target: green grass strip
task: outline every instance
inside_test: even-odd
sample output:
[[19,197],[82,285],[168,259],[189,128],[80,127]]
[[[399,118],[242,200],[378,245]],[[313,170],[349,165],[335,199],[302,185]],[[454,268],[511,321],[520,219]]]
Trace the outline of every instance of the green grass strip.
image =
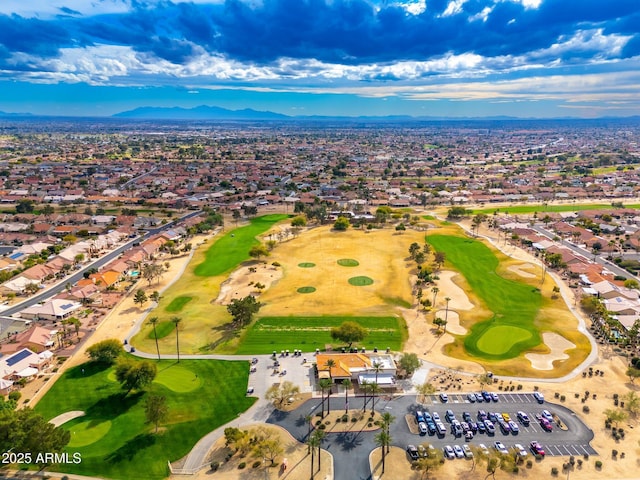
[[398,317],[347,317],[320,316],[316,317],[265,317],[259,320],[248,328],[238,348],[236,354],[269,353],[273,351],[300,349],[305,352],[311,352],[317,349],[324,351],[326,345],[330,344],[337,348],[344,346],[330,337],[330,328],[338,326],[345,321],[355,321],[369,330],[368,336],[357,345],[370,349],[375,347],[383,349],[388,347],[395,351],[400,351],[404,340],[404,324]]
[[165,312],[173,313],[181,311],[183,307],[194,298],[191,296],[179,296],[175,298],[165,308]]
[[[589,210],[614,210],[619,208],[614,207],[610,204],[576,204],[544,205],[538,204],[536,205],[517,205],[505,207],[493,207],[472,210],[472,214],[477,214],[482,213],[490,215],[496,212],[503,214],[525,214],[537,212],[539,218],[543,218],[545,213],[558,212],[565,212]],[[624,206],[627,208],[638,208],[640,205],[632,204]]]
[[364,276],[355,276],[357,277],[352,277],[348,279],[348,283],[354,286],[366,286],[371,285],[375,282],[370,277]]
[[[167,461],[179,460],[207,433],[232,420],[252,405],[255,400],[245,395],[249,372],[247,362],[236,362],[205,360],[182,360],[178,365],[174,360],[157,361],[159,379],[148,390],[166,396],[169,415],[160,432],[155,435],[153,426],[145,422],[144,405],[147,392],[132,392],[125,396],[119,384],[110,379],[112,370],[89,363],[68,369],[37,404],[35,410],[48,419],[71,410],[84,410],[87,414],[63,425],[77,441],[66,449],[69,453],[78,452],[82,455],[82,463],[61,465],[60,469],[66,473],[113,479],[159,480],[168,477]],[[177,377],[181,377],[178,388],[171,386]],[[190,382],[196,385],[195,389],[186,386]]]
[[[482,242],[464,237],[445,235],[428,235],[427,240],[435,250],[445,252],[447,263],[464,276],[474,294],[494,313],[494,317],[475,323],[464,340],[465,349],[472,355],[493,360],[500,359],[514,358],[524,351],[538,345],[541,341],[540,334],[534,326],[534,320],[542,305],[542,298],[539,290],[528,284],[503,278],[496,273],[499,261],[493,252]],[[495,328],[505,326],[517,327],[513,329]],[[492,346],[497,341],[501,346]],[[527,336],[521,330],[528,332]]]
[[354,267],[359,266],[359,262],[357,260],[353,259],[341,259],[337,260],[337,262],[340,266],[349,267]]
[[194,273],[198,276],[210,277],[220,275],[234,268],[239,264],[249,259],[249,251],[253,245],[258,243],[256,236],[267,231],[274,224],[287,218],[287,215],[279,214],[273,214],[259,217],[252,219],[249,225],[238,228],[231,231],[222,236],[206,251],[206,260],[195,268]]

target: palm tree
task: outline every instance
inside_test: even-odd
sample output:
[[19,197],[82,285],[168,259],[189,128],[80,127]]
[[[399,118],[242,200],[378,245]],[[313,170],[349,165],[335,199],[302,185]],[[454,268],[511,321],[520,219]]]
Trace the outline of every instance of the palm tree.
[[433,292],[433,301],[432,303],[434,310],[436,305],[436,300],[438,292],[439,292],[439,288],[437,287],[433,287],[431,291]]
[[326,435],[324,431],[320,430],[316,430],[313,435],[313,436],[317,438],[318,458],[318,471],[320,471],[321,465],[321,449],[322,443]]
[[351,380],[350,379],[347,379],[343,380],[342,384],[345,389],[345,414],[349,413],[348,412],[348,390],[352,388],[353,385]]
[[375,440],[377,445],[381,447],[382,455],[382,469],[381,473],[384,474],[385,468],[385,464],[386,448],[391,442],[391,437],[386,431],[382,431],[375,436]]
[[321,389],[322,401],[322,411],[321,418],[324,418],[324,400],[325,402],[324,394],[326,390],[331,388],[333,382],[329,379],[320,379],[318,383],[319,388]]
[[311,415],[306,415],[304,419],[308,426],[307,441],[308,447],[308,453],[310,453],[311,449],[311,445],[308,441],[310,439],[311,433],[311,426],[313,418]]
[[360,383],[360,387],[362,390],[364,394],[363,408],[363,412],[367,411],[366,410],[367,397],[367,393],[369,385],[369,384],[370,383],[363,379]]
[[158,359],[162,358],[160,356],[156,326],[159,320],[157,316],[156,316],[149,318],[149,323],[153,326],[154,334],[155,341],[157,350],[158,358]]
[[445,299],[446,303],[445,317],[444,322],[444,331],[446,334],[446,327],[448,319],[448,315],[449,303],[451,299],[450,297],[446,297]]
[[381,416],[381,421],[383,430],[385,431],[388,437],[387,449],[387,453],[389,453],[391,440],[390,433],[390,425],[394,422],[396,418],[389,412],[384,412]]
[[314,461],[315,449],[320,446],[320,441],[315,435],[311,435],[308,439],[307,442],[309,446],[311,454],[311,474],[310,476],[311,480],[315,479],[314,478]]
[[372,398],[372,403],[371,414],[373,417],[374,413],[375,401],[376,396],[381,390],[381,389],[377,383],[371,383],[369,386]]
[[179,341],[179,324],[181,323],[182,319],[179,317],[174,317],[170,320],[175,324],[176,337],[177,357],[177,361],[179,364],[180,360]]

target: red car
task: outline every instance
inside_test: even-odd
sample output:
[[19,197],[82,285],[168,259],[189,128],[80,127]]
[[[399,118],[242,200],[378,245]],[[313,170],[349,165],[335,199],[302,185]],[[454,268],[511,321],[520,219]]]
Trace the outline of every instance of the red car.
[[540,424],[545,431],[551,432],[553,429],[553,427],[551,423],[545,418],[541,418],[540,420]]
[[530,448],[534,455],[545,456],[545,452],[542,446],[536,441],[532,441],[530,444]]

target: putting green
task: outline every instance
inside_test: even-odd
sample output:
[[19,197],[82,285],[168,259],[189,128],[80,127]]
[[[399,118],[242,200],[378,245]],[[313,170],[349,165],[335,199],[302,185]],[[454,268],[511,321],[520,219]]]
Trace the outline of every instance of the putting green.
[[501,355],[505,354],[519,343],[529,340],[533,336],[531,332],[523,328],[510,325],[499,325],[485,330],[476,343],[476,347],[483,352],[489,355]]
[[354,286],[364,286],[371,285],[375,282],[370,277],[364,276],[355,276],[357,277],[352,277],[348,280],[349,284],[353,285]]
[[202,384],[202,379],[193,372],[192,371],[177,365],[172,365],[159,371],[155,379],[154,378],[154,383],[158,383],[175,392],[181,393],[193,391],[200,387]]
[[102,421],[96,420],[87,420],[74,425],[69,429],[71,435],[68,447],[74,447],[72,448],[83,447],[95,443],[107,434],[111,427],[111,421],[107,420]]
[[297,289],[297,292],[303,294],[312,293],[316,291],[316,288],[311,286],[305,286]]
[[359,266],[359,262],[358,261],[354,259],[344,258],[345,259],[341,259],[337,260],[337,262],[340,266],[349,267],[354,267]]
[[303,268],[312,268],[316,266],[316,264],[312,262],[303,262],[298,264],[298,267]]

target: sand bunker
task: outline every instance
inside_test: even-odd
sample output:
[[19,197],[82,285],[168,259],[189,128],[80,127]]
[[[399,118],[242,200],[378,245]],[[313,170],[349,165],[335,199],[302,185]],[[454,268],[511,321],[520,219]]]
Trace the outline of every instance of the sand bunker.
[[513,265],[508,267],[508,270],[524,278],[536,278],[536,275],[526,270],[527,269],[532,267],[534,266],[530,265],[524,264],[526,265]]
[[439,289],[439,292],[436,301],[437,305],[446,302],[443,300],[447,297],[451,299],[449,303],[449,310],[470,310],[475,306],[470,301],[464,290],[453,282],[453,278],[459,273],[452,271],[443,271],[438,274],[439,278],[437,285]]
[[460,325],[459,316],[457,312],[451,310],[450,308],[447,315],[445,310],[441,310],[436,313],[436,316],[443,319],[444,319],[446,315],[447,320],[446,331],[453,334],[458,335],[463,335],[467,333],[467,329]]
[[[262,291],[266,290],[276,281],[282,277],[282,270],[268,264],[252,264],[250,265],[242,266],[233,272],[225,282],[221,285],[219,294],[214,303],[225,305],[230,303],[233,298],[241,299],[251,294],[255,295],[261,291],[254,286],[257,284],[265,285]],[[255,272],[250,270],[255,269]]]
[[546,332],[542,334],[544,343],[550,348],[551,352],[547,354],[542,354],[528,353],[524,355],[531,363],[533,368],[539,370],[553,370],[553,361],[569,359],[569,355],[563,353],[567,350],[577,346],[558,334],[551,332]]

